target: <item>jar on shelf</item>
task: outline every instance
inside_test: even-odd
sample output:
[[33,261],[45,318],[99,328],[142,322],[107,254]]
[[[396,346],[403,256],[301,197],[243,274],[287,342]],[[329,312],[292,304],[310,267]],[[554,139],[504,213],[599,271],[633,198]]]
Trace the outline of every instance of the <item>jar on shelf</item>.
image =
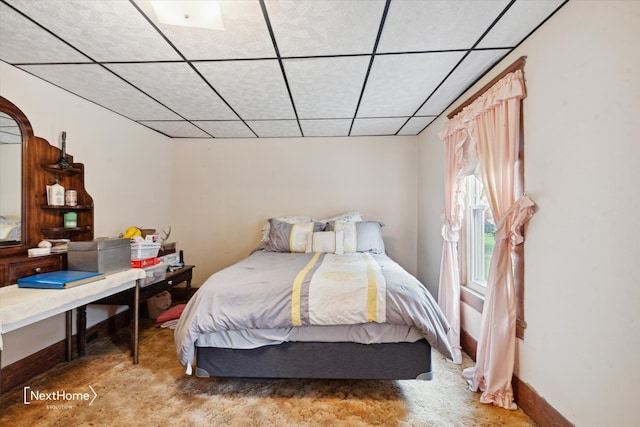
[[65,205],[68,206],[73,207],[77,206],[77,191],[75,190],[70,189],[65,191]]
[[64,224],[64,228],[76,228],[77,226],[77,213],[75,212],[66,212],[63,217]]
[[47,199],[47,203],[51,206],[64,206],[65,202],[65,190],[63,186],[58,183],[60,182],[56,179],[53,185],[47,185],[46,187]]

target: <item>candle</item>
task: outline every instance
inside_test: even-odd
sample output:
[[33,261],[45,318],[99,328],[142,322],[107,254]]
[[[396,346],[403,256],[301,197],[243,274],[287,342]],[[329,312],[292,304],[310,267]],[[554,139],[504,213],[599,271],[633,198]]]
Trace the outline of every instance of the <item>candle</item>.
[[66,131],[62,131],[61,137],[62,141],[62,149],[61,147],[62,153],[62,158],[66,158]]

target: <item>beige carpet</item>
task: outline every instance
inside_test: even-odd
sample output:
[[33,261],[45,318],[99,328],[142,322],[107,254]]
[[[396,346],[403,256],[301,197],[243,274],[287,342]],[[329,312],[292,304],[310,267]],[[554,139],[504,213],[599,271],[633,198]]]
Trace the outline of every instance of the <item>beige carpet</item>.
[[[536,425],[521,411],[509,411],[479,403],[479,394],[470,392],[460,374],[461,369],[473,363],[466,356],[462,366],[450,364],[435,352],[433,381],[267,380],[202,379],[185,375],[177,360],[173,344],[173,330],[150,328],[143,330],[139,366],[132,365],[126,345],[126,331],[93,347],[91,354],[57,366],[25,384],[31,392],[74,394],[74,400],[31,400],[29,406],[23,403],[23,386],[0,396],[0,426],[293,426],[529,426]],[[92,404],[85,397],[94,397],[89,386],[98,394]]]

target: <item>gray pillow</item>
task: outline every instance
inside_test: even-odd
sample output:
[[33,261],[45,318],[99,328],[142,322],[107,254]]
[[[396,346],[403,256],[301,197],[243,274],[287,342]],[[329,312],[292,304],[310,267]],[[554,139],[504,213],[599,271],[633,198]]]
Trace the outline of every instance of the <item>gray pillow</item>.
[[[368,252],[378,254],[385,253],[385,248],[381,230],[384,224],[378,221],[361,221],[356,223],[356,240],[357,252]],[[325,230],[327,231],[334,231],[334,220],[327,223]]]
[[377,221],[364,221],[356,223],[357,252],[368,252],[376,254],[381,254],[385,252],[385,248],[381,229],[384,225]]
[[[269,234],[269,240],[266,245],[268,250],[274,252],[292,252],[291,243],[291,232],[295,224],[284,222],[274,218],[268,220],[270,225]],[[312,232],[320,231],[324,228],[324,223],[314,222],[312,231],[311,230],[308,237],[310,240]],[[304,250],[298,250],[295,252],[304,252]],[[304,224],[306,223],[300,223],[297,225]]]

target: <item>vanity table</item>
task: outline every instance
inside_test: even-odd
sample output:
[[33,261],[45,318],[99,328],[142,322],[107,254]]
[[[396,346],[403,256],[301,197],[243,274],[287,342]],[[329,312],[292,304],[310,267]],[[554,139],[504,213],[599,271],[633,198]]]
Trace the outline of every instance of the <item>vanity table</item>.
[[[71,318],[73,309],[79,308],[102,298],[122,293],[131,289],[133,293],[134,304],[139,299],[138,283],[146,277],[145,271],[137,268],[106,275],[105,279],[66,289],[53,289],[19,288],[17,284],[0,288],[0,352],[3,348],[2,335],[26,326],[62,313],[66,313],[66,339],[67,361],[72,359],[71,349],[72,345]],[[132,334],[132,353],[135,364],[138,359],[138,314],[134,307]],[[78,321],[78,336],[85,336],[86,323]],[[78,341],[78,354],[84,353],[84,342]]]

